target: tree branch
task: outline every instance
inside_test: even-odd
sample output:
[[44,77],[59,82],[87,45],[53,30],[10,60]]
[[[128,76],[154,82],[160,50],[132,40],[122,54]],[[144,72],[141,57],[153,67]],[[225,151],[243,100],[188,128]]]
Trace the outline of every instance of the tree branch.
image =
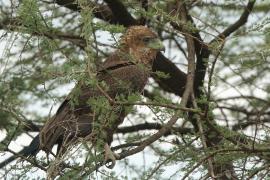
[[244,11],[238,20],[234,23],[228,27],[214,39],[209,43],[211,44],[218,41],[223,40],[237,30],[247,22],[249,16],[253,9],[254,5],[256,1],[257,0],[249,0],[249,1]]
[[[123,133],[121,134],[136,132],[143,130],[151,130],[155,129],[158,130],[162,128],[163,126],[162,124],[156,123],[147,123],[147,122],[143,124],[138,124],[133,126],[119,127],[116,132],[119,133]],[[165,136],[173,134],[193,134],[193,130],[190,128],[176,127],[172,127],[168,132],[163,135]]]
[[111,10],[113,14],[118,21],[118,23],[123,25],[127,27],[133,25],[137,25],[139,24],[131,15],[127,10],[127,9],[124,5],[120,0],[104,0],[107,4],[108,6]]

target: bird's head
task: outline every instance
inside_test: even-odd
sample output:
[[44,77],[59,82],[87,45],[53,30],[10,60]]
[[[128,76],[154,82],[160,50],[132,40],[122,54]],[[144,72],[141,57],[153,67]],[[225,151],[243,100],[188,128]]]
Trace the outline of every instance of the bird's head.
[[148,65],[152,65],[152,63],[156,56],[159,51],[164,51],[165,49],[164,44],[163,46],[162,42],[154,32],[148,28],[143,26],[131,26],[123,36],[121,39],[121,49],[124,53],[128,53],[133,59],[139,63],[145,64]]

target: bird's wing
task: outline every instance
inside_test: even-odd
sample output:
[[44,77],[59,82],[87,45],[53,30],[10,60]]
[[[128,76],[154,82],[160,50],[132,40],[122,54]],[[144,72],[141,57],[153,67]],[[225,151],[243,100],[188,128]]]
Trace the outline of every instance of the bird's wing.
[[[89,105],[88,100],[91,98],[95,98],[105,95],[96,88],[90,87],[82,83],[78,83],[72,91],[66,98],[59,107],[55,115],[46,122],[40,133],[40,148],[46,151],[50,151],[55,144],[62,143],[63,138],[69,137],[71,140],[72,138],[85,137],[91,133],[91,125],[94,115]],[[129,89],[128,87],[120,86],[119,82],[121,81],[130,83],[129,79],[124,77],[130,77],[132,72],[133,64],[127,61],[120,58],[118,54],[113,54],[104,62],[97,75],[98,82],[103,81],[110,86],[109,90],[104,91],[112,98],[116,97],[116,93],[128,91]]]

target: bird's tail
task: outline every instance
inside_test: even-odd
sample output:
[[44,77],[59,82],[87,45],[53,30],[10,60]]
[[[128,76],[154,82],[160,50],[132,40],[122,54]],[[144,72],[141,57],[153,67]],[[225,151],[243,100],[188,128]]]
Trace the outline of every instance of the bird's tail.
[[[32,141],[29,146],[25,147],[19,152],[18,153],[19,156],[28,157],[30,156],[34,156],[38,153],[39,149],[39,135],[37,135]],[[1,169],[19,157],[15,155],[14,155],[10,157],[1,163],[0,164],[0,169]]]

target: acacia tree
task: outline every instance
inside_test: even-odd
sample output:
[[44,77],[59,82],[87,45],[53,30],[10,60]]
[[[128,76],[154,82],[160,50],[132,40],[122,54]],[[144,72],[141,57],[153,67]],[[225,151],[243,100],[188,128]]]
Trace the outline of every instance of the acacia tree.
[[[94,153],[87,142],[80,143],[59,163],[52,157],[38,156],[34,159],[23,157],[24,161],[6,167],[1,171],[2,177],[43,176],[54,173],[54,176],[70,178],[110,178],[127,179],[131,176],[140,179],[185,179],[189,177],[196,179],[230,179],[269,178],[269,110],[269,47],[269,18],[268,1],[243,0],[235,2],[211,1],[154,1],[146,0],[138,1],[116,0],[91,1],[81,0],[63,0],[45,1],[25,0],[19,1],[12,0],[0,2],[1,11],[0,24],[1,49],[0,114],[1,119],[0,123],[1,133],[4,137],[1,142],[1,154],[11,153],[16,156],[20,156],[15,149],[11,148],[10,144],[23,135],[27,134],[32,137],[32,132],[38,132],[44,123],[53,113],[58,105],[69,92],[67,88],[82,80],[87,81],[84,70],[88,67],[94,68],[117,47],[116,40],[127,27],[134,25],[145,25],[156,31],[167,47],[166,55],[159,53],[154,62],[152,78],[141,97],[135,96],[129,97],[130,101],[122,102],[128,107],[135,103],[136,107],[126,119],[124,124],[118,128],[113,147],[120,155],[117,170],[109,171],[101,166],[99,155]],[[146,159],[140,164],[133,156],[140,153]],[[120,166],[124,168],[125,172],[119,170]]]

